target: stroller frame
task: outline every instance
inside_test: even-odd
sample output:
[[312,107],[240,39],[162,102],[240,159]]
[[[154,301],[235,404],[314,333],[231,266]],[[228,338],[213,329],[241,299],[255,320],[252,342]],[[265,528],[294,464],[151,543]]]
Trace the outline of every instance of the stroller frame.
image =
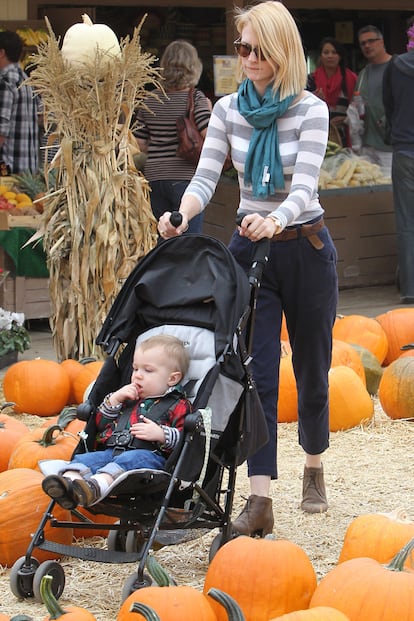
[[[242,404],[236,420],[236,442],[229,455],[225,451],[218,455],[210,451],[207,469],[211,476],[205,488],[202,481],[190,481],[186,490],[187,502],[184,509],[177,509],[172,502],[182,478],[182,470],[189,456],[193,442],[206,432],[203,415],[210,394],[207,388],[207,396],[203,396],[199,403],[195,400],[196,411],[186,416],[182,442],[170,472],[141,469],[128,475],[146,493],[131,495],[126,481],[124,490],[121,482],[115,499],[108,497],[87,509],[92,514],[100,513],[121,518],[118,523],[95,523],[75,508],[70,511],[78,520],[76,529],[109,530],[107,550],[89,546],[84,547],[61,544],[45,539],[45,527],[49,523],[52,528],[73,528],[73,521],[58,520],[53,513],[56,500],[51,500],[30,542],[25,555],[16,561],[10,572],[10,588],[18,599],[34,598],[40,600],[40,581],[46,574],[53,575],[52,590],[57,598],[61,596],[65,585],[64,569],[58,561],[50,560],[39,563],[35,556],[35,549],[47,550],[58,555],[105,563],[138,563],[137,571],[126,581],[122,594],[123,600],[134,591],[154,582],[145,572],[146,561],[153,547],[178,543],[186,539],[188,531],[220,529],[212,543],[209,556],[210,561],[219,548],[236,535],[232,532],[231,519],[235,490],[237,468],[252,451],[242,447],[247,435],[246,426],[246,407]],[[248,392],[255,394],[255,386],[250,369],[252,340],[257,294],[269,250],[268,240],[256,244],[251,269],[246,280],[249,302],[239,317],[233,334],[236,338]],[[126,290],[129,297],[135,273],[145,271],[149,256],[175,240],[170,240],[161,244],[144,258],[127,280],[96,340],[109,354],[110,367],[124,337],[117,334],[125,328],[113,325],[119,309],[121,293]],[[88,401],[77,409],[81,419],[100,403],[101,394],[93,395],[93,390]],[[227,344],[217,360],[206,384],[212,386],[214,377],[231,351]],[[185,243],[194,238],[200,243],[200,238],[228,253],[228,249],[219,241],[209,237],[187,235]],[[259,446],[267,439],[262,436]],[[188,498],[190,490],[193,498]]]

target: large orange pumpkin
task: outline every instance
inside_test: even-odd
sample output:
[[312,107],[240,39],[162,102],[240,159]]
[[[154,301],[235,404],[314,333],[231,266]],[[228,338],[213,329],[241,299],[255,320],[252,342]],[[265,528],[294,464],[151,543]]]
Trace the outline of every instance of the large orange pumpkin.
[[338,565],[322,578],[314,593],[310,603],[310,608],[318,606],[331,606],[341,611],[349,617],[350,621],[412,621],[414,617],[414,571],[404,570],[404,563],[414,547],[414,538],[388,565],[384,565],[373,559],[365,557],[355,558]]
[[331,368],[328,375],[329,387],[329,425],[332,432],[349,429],[358,425],[365,421],[372,419],[374,412],[374,404],[366,388],[360,378],[353,369],[345,366],[337,366]]
[[91,383],[95,381],[101,370],[103,365],[103,361],[95,361],[82,365],[82,369],[76,376],[73,381],[73,391],[75,399],[75,403],[79,404],[83,402],[86,389],[90,386]]
[[414,308],[399,308],[393,309],[385,313],[379,315],[375,318],[381,325],[387,335],[388,345],[388,352],[382,364],[388,365],[400,356],[401,352],[401,347],[409,343],[414,342]]
[[[31,534],[35,532],[44,513],[50,503],[50,499],[42,490],[41,483],[44,477],[41,473],[31,469],[19,468],[0,473],[0,564],[9,567],[13,565],[17,559],[25,555],[31,539]],[[45,528],[46,539],[67,545],[71,544],[73,534],[71,529],[61,528],[52,528],[49,523]],[[36,548],[33,554],[40,562],[45,560],[58,558],[58,554]],[[70,521],[70,512],[56,505],[53,510],[56,517],[61,520]]]
[[335,338],[333,339],[331,367],[340,366],[347,366],[353,369],[360,378],[366,387],[366,380],[364,366],[362,361],[355,348],[348,342]]
[[296,383],[292,362],[292,354],[288,342],[282,342],[282,352],[280,361],[279,378],[279,388],[278,403],[277,407],[278,411],[278,422],[283,423],[297,422],[298,418],[298,397]]
[[330,607],[321,606],[310,609],[296,611],[268,620],[271,621],[349,621],[349,617],[348,617],[337,609]]
[[380,324],[374,318],[370,318],[362,315],[354,314],[350,315],[337,317],[334,324],[332,332],[334,338],[342,340],[352,344],[356,344],[366,348],[374,354],[382,364],[388,352],[388,341],[386,332]]
[[215,602],[192,587],[186,586],[154,587],[143,588],[133,592],[123,603],[117,617],[117,621],[132,621],[137,618],[137,614],[130,611],[131,606],[135,602],[139,602],[148,605],[159,615],[160,619],[168,619],[168,621],[217,621],[210,602],[214,604]]
[[7,470],[10,456],[16,444],[29,430],[23,422],[13,417],[6,414],[0,414],[0,472]]
[[15,403],[14,410],[19,413],[26,413],[41,416],[52,416],[59,413],[67,403],[70,387],[69,377],[60,364],[51,360],[45,360],[41,358],[28,361],[24,360],[16,363],[7,369],[3,382],[3,389],[6,400]]
[[378,389],[378,396],[382,407],[384,411],[390,418],[394,419],[409,418],[414,417],[414,356],[396,359],[385,368]]
[[60,619],[64,619],[66,621],[97,621],[95,616],[85,609],[78,606],[69,606],[64,609],[54,595],[52,588],[53,577],[49,575],[46,575],[42,577],[40,585],[40,596],[49,613],[44,619],[44,621],[51,621]]
[[53,425],[46,428],[40,427],[34,429],[23,436],[16,444],[9,460],[9,469],[18,468],[29,468],[39,470],[39,461],[43,460],[56,459],[70,460],[74,450],[78,443],[78,439],[73,435],[63,432],[58,425]]
[[[228,542],[217,551],[207,571],[204,586],[204,593],[208,593],[210,588],[216,588],[228,594],[237,601],[247,621],[264,621],[292,611],[307,608],[316,586],[316,576],[310,560],[303,549],[291,541],[280,539],[257,539],[241,536]],[[226,612],[217,602],[211,602],[218,621],[227,621]]]
[[[372,558],[384,564],[390,561],[404,545],[414,537],[414,522],[410,520],[404,510],[400,509],[389,513],[374,513],[357,516],[348,526],[339,558],[339,563],[358,557],[367,557]],[[410,559],[407,559],[407,567],[411,566]]]
[[64,369],[68,375],[70,383],[70,390],[67,403],[70,405],[76,403],[76,398],[74,390],[74,385],[76,376],[81,372],[83,368],[83,364],[76,360],[72,359],[66,359],[61,362],[61,365]]

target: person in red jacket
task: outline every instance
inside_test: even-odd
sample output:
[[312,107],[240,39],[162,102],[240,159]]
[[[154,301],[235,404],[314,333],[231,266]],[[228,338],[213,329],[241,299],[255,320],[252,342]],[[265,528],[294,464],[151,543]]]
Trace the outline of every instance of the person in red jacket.
[[344,46],[333,38],[327,37],[322,40],[319,50],[319,65],[313,73],[309,76],[308,85],[308,90],[313,92],[327,103],[329,110],[330,122],[339,132],[343,146],[351,146],[348,129],[345,123],[347,108],[352,98],[354,92],[357,79],[357,75],[346,66],[346,55]]

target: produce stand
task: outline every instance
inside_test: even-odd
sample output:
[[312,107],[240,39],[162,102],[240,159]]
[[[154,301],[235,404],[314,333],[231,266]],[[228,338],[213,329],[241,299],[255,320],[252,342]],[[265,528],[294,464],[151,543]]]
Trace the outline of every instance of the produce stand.
[[0,306],[6,310],[16,312],[22,312],[27,320],[33,319],[48,318],[51,312],[48,272],[46,263],[46,259],[41,242],[34,245],[30,244],[23,248],[24,244],[32,237],[38,227],[39,221],[39,216],[12,216],[6,212],[0,212],[0,268],[10,273],[0,289]]
[[[391,284],[395,282],[397,263],[397,247],[391,184],[381,185],[354,187],[320,191],[320,199],[325,212],[324,216],[338,251],[338,276],[340,289]],[[215,237],[227,244],[235,227],[235,215],[239,200],[238,183],[232,179],[222,176],[212,200],[206,210],[203,230],[205,234]]]

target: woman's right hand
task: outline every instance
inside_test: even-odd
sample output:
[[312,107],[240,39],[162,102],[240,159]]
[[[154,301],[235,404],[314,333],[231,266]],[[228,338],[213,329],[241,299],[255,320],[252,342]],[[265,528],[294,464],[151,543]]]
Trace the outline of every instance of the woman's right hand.
[[173,226],[170,220],[171,212],[167,211],[160,218],[158,222],[158,230],[160,235],[163,239],[167,239],[178,236],[188,230],[188,219],[186,215],[182,213],[182,220],[181,224],[177,227]]

